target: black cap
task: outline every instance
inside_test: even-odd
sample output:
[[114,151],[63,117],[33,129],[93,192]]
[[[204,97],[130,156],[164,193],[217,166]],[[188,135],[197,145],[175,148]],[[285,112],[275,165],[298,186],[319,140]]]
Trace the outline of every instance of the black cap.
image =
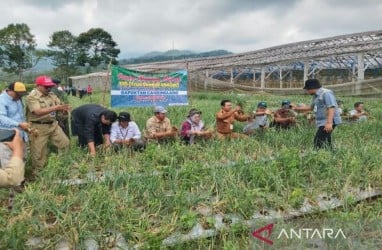
[[58,79],[52,79],[52,82],[56,84],[60,84],[62,82]]
[[130,114],[127,112],[120,112],[118,118],[119,121],[130,121]]
[[319,80],[315,79],[309,79],[305,81],[305,85],[303,89],[307,89],[305,90],[312,89],[317,89],[321,88],[321,84],[320,84]]

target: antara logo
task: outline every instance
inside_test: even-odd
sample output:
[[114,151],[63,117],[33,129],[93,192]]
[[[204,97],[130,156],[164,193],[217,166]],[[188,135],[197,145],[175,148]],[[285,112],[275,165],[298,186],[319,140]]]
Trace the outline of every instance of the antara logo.
[[[252,233],[253,237],[255,237],[264,242],[270,245],[274,244],[273,243],[273,241],[269,239],[271,234],[273,230],[273,224],[269,224],[261,228],[256,230]],[[267,235],[265,237],[260,234],[264,231],[268,232],[267,233]]]
[[[311,239],[315,238],[322,239],[336,239],[340,237],[347,239],[342,229],[336,230],[330,228],[316,229],[308,228],[294,229],[292,228],[288,230],[282,229],[278,235],[277,240],[282,238],[287,239]],[[273,245],[273,241],[270,239],[273,229],[274,224],[269,224],[252,232],[253,237],[257,238],[262,241],[270,245]],[[265,231],[267,233],[262,233]]]
[[281,237],[289,239],[311,239],[315,238],[322,239],[336,239],[340,236],[344,239],[346,239],[344,232],[340,229],[336,231],[331,228],[324,228],[320,230],[319,229],[305,228],[300,229],[296,230],[292,228],[293,229],[289,229],[289,233],[286,229],[282,229],[279,234],[277,238],[278,239],[282,238]]

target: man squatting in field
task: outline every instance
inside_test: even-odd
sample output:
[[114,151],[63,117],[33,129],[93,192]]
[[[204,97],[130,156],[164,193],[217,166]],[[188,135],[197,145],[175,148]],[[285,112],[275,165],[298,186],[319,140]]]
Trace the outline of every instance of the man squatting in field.
[[216,117],[217,137],[218,139],[233,138],[242,138],[247,137],[246,135],[233,132],[233,123],[235,120],[245,122],[243,121],[248,121],[252,118],[250,116],[244,115],[241,106],[237,105],[235,109],[232,109],[232,104],[230,100],[222,100],[221,103],[221,109],[220,111],[216,113]]

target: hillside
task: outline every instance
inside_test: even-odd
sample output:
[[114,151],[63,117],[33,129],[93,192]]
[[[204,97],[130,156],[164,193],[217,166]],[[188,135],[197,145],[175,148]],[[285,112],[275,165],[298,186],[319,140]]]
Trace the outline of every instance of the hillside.
[[159,52],[155,51],[151,52],[139,57],[127,59],[123,59],[119,61],[119,65],[132,64],[155,62],[173,60],[187,59],[192,58],[208,57],[215,56],[219,56],[223,55],[232,54],[233,53],[225,50],[216,50],[205,52],[195,52],[187,50],[168,50],[170,51],[163,52]]

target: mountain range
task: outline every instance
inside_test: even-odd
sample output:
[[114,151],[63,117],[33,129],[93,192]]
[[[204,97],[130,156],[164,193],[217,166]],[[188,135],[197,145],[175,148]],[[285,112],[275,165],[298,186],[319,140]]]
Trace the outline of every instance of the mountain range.
[[161,52],[153,51],[139,57],[132,58],[119,60],[119,65],[133,64],[164,61],[175,60],[179,60],[183,59],[196,58],[216,56],[219,56],[231,54],[233,53],[225,50],[216,50],[205,52],[195,52],[188,50],[169,50],[165,52]]
[[[177,60],[193,58],[197,58],[206,57],[227,55],[233,53],[225,50],[216,50],[205,52],[195,52],[188,50],[169,50],[165,52],[153,51],[138,57],[119,60],[119,65],[136,64],[140,63],[157,62],[162,61]],[[51,59],[47,58],[41,58],[37,64],[29,71],[34,72],[46,72],[54,69],[55,67],[53,64]]]

